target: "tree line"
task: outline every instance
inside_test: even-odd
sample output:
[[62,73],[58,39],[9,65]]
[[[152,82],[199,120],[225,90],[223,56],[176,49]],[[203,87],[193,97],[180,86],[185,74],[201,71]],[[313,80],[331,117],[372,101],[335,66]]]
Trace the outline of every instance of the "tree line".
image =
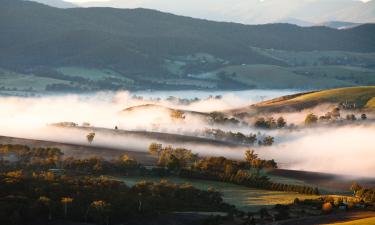
[[130,188],[122,182],[89,176],[57,176],[50,172],[34,172],[19,170],[0,174],[0,224],[16,225],[21,224],[44,224],[48,221],[69,221],[100,224],[121,224],[133,219],[147,217],[153,218],[161,213],[165,213],[177,211],[211,211],[228,212],[235,211],[234,207],[223,202],[221,194],[213,190],[200,190],[185,184],[172,184],[166,181],[154,182],[141,181]]
[[170,146],[163,147],[161,144],[153,143],[149,146],[149,153],[158,158],[157,166],[172,171],[177,175],[185,178],[189,178],[220,181],[232,183],[254,188],[260,188],[270,190],[292,192],[296,192],[306,194],[319,194],[319,189],[307,186],[276,183],[272,181],[267,177],[260,174],[263,169],[273,169],[277,168],[277,163],[273,160],[266,160],[260,159],[254,151],[249,149],[245,153],[244,160],[240,161],[228,159],[224,157],[206,157],[200,158],[198,154],[193,154],[191,150],[180,148],[175,149]]

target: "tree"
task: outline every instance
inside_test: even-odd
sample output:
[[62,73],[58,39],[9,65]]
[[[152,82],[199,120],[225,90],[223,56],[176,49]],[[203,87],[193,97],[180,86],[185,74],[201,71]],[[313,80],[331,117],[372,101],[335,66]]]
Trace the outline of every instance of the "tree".
[[355,197],[357,193],[357,192],[363,188],[356,182],[353,182],[350,188],[351,192],[352,190]]
[[356,116],[353,114],[348,114],[347,116],[346,114],[346,119],[350,121],[355,121],[356,120]]
[[103,222],[107,225],[109,224],[109,220],[110,204],[109,204],[102,200],[96,200],[91,203],[88,209],[87,213],[87,215],[90,209],[97,211],[96,212],[94,215],[94,220],[99,223],[102,224]]
[[280,128],[284,128],[286,126],[286,122],[284,118],[283,117],[279,117],[277,120],[277,127]]
[[263,141],[259,141],[260,146],[261,145],[268,146],[272,146],[274,142],[274,137],[270,136],[268,136],[264,138]]
[[245,156],[245,160],[249,163],[250,167],[253,167],[253,164],[254,160],[258,159],[258,155],[256,154],[255,154],[254,150],[248,149],[247,151],[246,149]]
[[151,143],[148,150],[150,151],[148,152],[152,155],[160,157],[159,156],[160,154],[162,149],[162,145],[157,143]]
[[340,108],[337,107],[335,108],[330,112],[330,116],[334,118],[335,119],[336,119],[340,118],[341,114],[340,113]]
[[64,214],[65,218],[67,217],[68,209],[68,205],[72,203],[73,202],[73,198],[67,197],[63,197],[61,200],[61,202],[64,206]]
[[95,135],[95,134],[96,133],[92,132],[90,133],[86,136],[87,140],[90,144],[93,142]]
[[309,126],[317,123],[318,119],[318,118],[315,114],[311,113],[307,115],[305,119],[305,124]]
[[252,167],[256,169],[256,173],[258,177],[260,173],[260,171],[263,167],[263,163],[261,159],[257,158],[258,159],[254,159],[252,163]]
[[39,203],[44,206],[48,208],[48,220],[51,220],[52,218],[51,202],[51,199],[45,196],[41,196],[40,198],[39,196],[38,203]]

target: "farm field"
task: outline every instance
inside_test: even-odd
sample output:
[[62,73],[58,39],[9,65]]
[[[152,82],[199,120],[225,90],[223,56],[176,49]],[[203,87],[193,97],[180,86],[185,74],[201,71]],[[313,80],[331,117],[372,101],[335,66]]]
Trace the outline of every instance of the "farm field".
[[38,91],[40,92],[45,91],[47,86],[53,84],[69,84],[69,81],[62,80],[58,79],[44,77],[40,77],[33,75],[20,74],[18,73],[0,69],[0,87],[2,91]]
[[[235,81],[240,83],[259,88],[304,88],[308,89],[315,88],[319,89],[324,88],[344,87],[362,84],[372,85],[375,81],[374,75],[375,71],[374,70],[351,66],[342,66],[338,65],[334,66],[314,66],[288,67],[272,65],[255,64],[253,65],[234,65],[221,68],[214,72],[207,73],[201,78],[216,80],[224,78]],[[270,83],[269,80],[276,81]],[[288,81],[286,86],[284,81]]]
[[218,191],[222,193],[224,201],[230,204],[234,205],[240,209],[246,211],[256,211],[264,207],[272,207],[276,204],[289,204],[293,202],[295,198],[304,199],[310,199],[317,198],[320,196],[306,195],[296,193],[292,193],[272,191],[249,188],[237,185],[227,183],[211,181],[202,180],[186,179],[174,177],[159,178],[155,177],[113,177],[113,178],[124,182],[128,185],[131,186],[142,180],[157,182],[163,179],[167,180],[173,183],[180,184],[188,183],[195,187],[203,190],[207,190],[209,188],[213,188]]

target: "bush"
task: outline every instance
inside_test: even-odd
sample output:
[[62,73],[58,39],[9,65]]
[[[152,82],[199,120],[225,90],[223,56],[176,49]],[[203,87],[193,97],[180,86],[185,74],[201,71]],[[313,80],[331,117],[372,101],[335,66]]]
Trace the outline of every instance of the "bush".
[[323,204],[322,207],[322,212],[326,214],[328,214],[332,212],[333,208],[332,204],[329,202],[327,202]]

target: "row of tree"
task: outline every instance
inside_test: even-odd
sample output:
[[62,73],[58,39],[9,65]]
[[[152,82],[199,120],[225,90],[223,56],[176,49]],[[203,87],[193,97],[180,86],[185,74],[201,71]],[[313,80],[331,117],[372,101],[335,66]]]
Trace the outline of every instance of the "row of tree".
[[257,118],[254,124],[255,127],[263,129],[271,129],[284,128],[287,124],[286,120],[282,117],[280,117],[276,119],[272,117],[264,118],[265,117],[260,117],[258,118]]
[[350,190],[354,192],[354,196],[359,198],[365,202],[366,202],[370,203],[375,204],[375,188],[365,188],[359,185],[358,183],[354,182],[350,188]]
[[240,132],[225,131],[220,129],[210,129],[206,128],[203,132],[198,135],[200,135],[207,138],[211,138],[217,140],[230,142],[238,144],[249,145],[253,146],[256,142],[260,146],[272,146],[274,142],[274,137],[270,136],[267,136],[261,137],[260,133],[258,136],[255,134],[251,133],[248,135],[246,135]]
[[49,172],[36,172],[32,173],[19,170],[0,174],[0,224],[16,225],[21,224],[44,224],[48,221],[70,221],[100,224],[122,224],[140,217],[153,217],[161,213],[180,211],[217,211],[226,212],[235,211],[234,207],[223,202],[221,194],[213,190],[204,191],[195,188],[190,185],[180,185],[172,184],[166,181],[154,182],[140,182],[130,188],[121,182],[102,178],[75,176],[56,176]]
[[158,166],[173,172],[177,175],[187,178],[191,178],[209,180],[213,180],[233,183],[249,187],[280,191],[304,193],[305,194],[318,194],[319,192],[317,188],[306,186],[283,184],[270,181],[266,176],[261,176],[261,171],[265,169],[273,169],[277,168],[277,163],[273,160],[266,160],[260,159],[254,151],[249,149],[245,153],[244,160],[240,161],[228,159],[224,157],[208,157],[200,158],[197,154],[193,154],[190,150],[178,148],[175,149],[170,146],[163,147],[161,144],[153,143],[149,147],[149,153],[158,158]]
[[[308,114],[305,118],[305,125],[309,125],[308,126],[316,124],[319,122],[327,123],[328,122],[333,122],[343,120],[343,119],[341,116],[341,111],[339,107],[336,107],[322,116],[318,116],[313,113]],[[366,120],[367,119],[367,115],[366,114],[362,114],[359,116],[354,115],[356,114],[347,114],[344,118],[348,121],[356,121],[358,117],[359,118],[362,120]]]

